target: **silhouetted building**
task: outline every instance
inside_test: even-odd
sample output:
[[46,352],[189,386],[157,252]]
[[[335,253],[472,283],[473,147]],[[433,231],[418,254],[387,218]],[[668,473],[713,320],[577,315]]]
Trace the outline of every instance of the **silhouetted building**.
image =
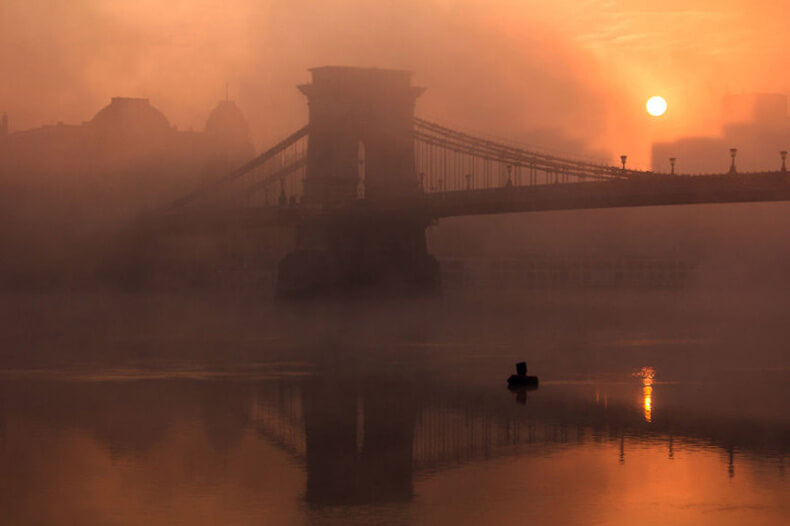
[[250,135],[249,124],[240,109],[232,101],[226,100],[220,102],[210,114],[206,123],[206,134],[214,146],[220,150],[231,161],[250,158],[253,151]]
[[652,150],[652,170],[670,173],[670,158],[676,158],[676,173],[724,173],[728,171],[731,160],[729,152],[730,148],[738,148],[737,161],[738,171],[762,171],[779,170],[781,163],[779,152],[790,148],[790,119],[788,115],[787,95],[779,94],[749,94],[745,95],[729,95],[723,99],[722,108],[723,129],[718,137],[686,137],[673,141],[654,144]]
[[739,124],[753,122],[765,125],[772,123],[780,127],[787,125],[787,97],[782,94],[766,94],[742,94],[725,96],[722,101],[722,119],[727,124]]
[[7,120],[3,119],[0,137],[0,207],[5,217],[0,227],[0,243],[12,257],[0,259],[0,282],[10,284],[43,283],[43,276],[89,274],[96,259],[95,251],[109,249],[101,235],[125,224],[145,211],[158,208],[206,181],[225,174],[254,157],[248,124],[238,109],[231,101],[222,101],[212,113],[203,132],[179,131],[147,99],[116,97],[90,120],[79,125],[56,124],[7,134]]
[[[211,113],[204,132],[178,131],[159,110],[146,99],[114,97],[109,105],[99,111],[91,120],[80,125],[59,124],[8,134],[0,144],[0,178],[13,186],[41,191],[57,187],[80,191],[83,185],[97,184],[103,188],[102,197],[109,200],[122,194],[125,202],[140,191],[138,204],[152,206],[143,197],[162,196],[181,187],[194,187],[197,179],[233,168],[250,159],[254,154],[247,122],[233,102],[223,101]],[[7,120],[3,119],[2,131],[7,132]]]

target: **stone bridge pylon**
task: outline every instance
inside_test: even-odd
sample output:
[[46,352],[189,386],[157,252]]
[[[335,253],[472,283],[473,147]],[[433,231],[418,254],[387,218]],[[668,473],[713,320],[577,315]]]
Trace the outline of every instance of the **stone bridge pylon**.
[[[420,214],[388,213],[379,204],[416,196],[423,192],[415,166],[414,143],[414,114],[416,99],[424,90],[411,85],[411,73],[406,71],[343,67],[323,67],[312,70],[312,83],[300,86],[309,103],[309,137],[302,204],[317,213],[305,215],[296,227],[296,250],[282,258],[278,270],[277,295],[279,299],[378,294],[406,295],[435,294],[441,289],[438,262],[427,251],[425,231],[431,219]],[[322,214],[320,210],[335,210],[339,208],[348,210],[347,214]]]

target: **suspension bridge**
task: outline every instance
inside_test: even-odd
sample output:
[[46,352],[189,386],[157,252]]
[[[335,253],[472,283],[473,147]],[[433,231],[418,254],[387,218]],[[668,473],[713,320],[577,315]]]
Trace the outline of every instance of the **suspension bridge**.
[[292,225],[295,229],[296,250],[284,258],[278,269],[278,297],[309,297],[384,288],[404,292],[435,293],[440,287],[438,264],[426,250],[425,228],[437,220],[446,217],[519,212],[691,204],[780,201],[790,200],[790,184],[784,164],[775,172],[739,173],[734,164],[728,173],[699,175],[649,172],[621,167],[559,157],[484,138],[415,117],[415,104],[423,89],[412,85],[408,71],[323,66],[312,70],[312,84],[298,86],[309,102],[309,123],[235,171],[184,195],[150,218],[149,225],[169,231]]

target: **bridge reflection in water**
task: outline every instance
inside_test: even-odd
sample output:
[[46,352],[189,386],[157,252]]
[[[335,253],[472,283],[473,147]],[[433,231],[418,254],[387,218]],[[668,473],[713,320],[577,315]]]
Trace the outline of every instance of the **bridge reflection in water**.
[[748,421],[726,420],[715,422],[697,415],[676,415],[653,421],[654,368],[648,366],[634,373],[641,381],[641,404],[625,405],[611,402],[605,385],[582,384],[574,386],[581,397],[564,398],[556,392],[566,390],[549,384],[540,393],[517,392],[507,396],[489,389],[474,389],[444,386],[422,387],[382,378],[360,381],[346,378],[275,382],[260,386],[252,409],[250,422],[260,435],[284,449],[305,466],[307,473],[307,502],[316,505],[348,505],[407,501],[413,497],[413,478],[472,462],[523,456],[541,457],[589,443],[617,445],[621,462],[626,461],[629,444],[664,444],[668,460],[673,458],[679,448],[720,450],[727,459],[721,470],[733,473],[736,452],[752,457],[779,460],[786,454],[788,428],[782,424],[771,430]]
[[[69,448],[77,436],[89,436],[115,459],[124,459],[148,470],[173,470],[172,459],[160,460],[170,467],[152,467],[151,460],[177,451],[201,479],[219,481],[236,451],[247,451],[251,434],[274,446],[305,470],[304,499],[313,510],[337,506],[383,505],[412,502],[417,481],[463,465],[531,458],[537,461],[600,446],[602,455],[628,463],[630,449],[639,457],[646,447],[664,449],[666,461],[675,458],[679,452],[720,451],[721,472],[733,476],[740,458],[782,466],[788,443],[788,423],[753,422],[746,418],[716,418],[702,414],[664,411],[659,418],[653,411],[653,396],[660,396],[661,385],[653,385],[655,371],[647,367],[635,373],[640,377],[624,384],[546,384],[535,392],[510,393],[502,386],[457,385],[434,376],[320,374],[306,377],[286,375],[269,379],[255,379],[258,374],[229,377],[193,373],[176,375],[129,372],[86,376],[56,375],[52,378],[7,377],[0,386],[0,458],[2,487],[17,484],[14,494],[33,492],[49,476],[46,469],[28,472],[44,446],[80,456]],[[195,422],[204,429],[210,448],[201,450],[194,426],[185,431],[178,422]],[[6,491],[2,506],[20,518],[30,510],[18,510],[27,500],[14,501]],[[265,473],[272,459],[249,457],[252,471]],[[642,390],[641,405],[634,395]]]

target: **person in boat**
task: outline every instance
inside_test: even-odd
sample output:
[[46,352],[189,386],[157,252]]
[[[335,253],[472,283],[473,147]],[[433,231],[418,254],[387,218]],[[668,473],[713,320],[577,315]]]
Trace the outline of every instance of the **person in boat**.
[[508,379],[508,384],[511,386],[536,386],[538,383],[538,378],[534,376],[527,376],[527,371],[528,371],[526,362],[520,362],[516,364],[516,370],[517,374],[511,375]]

